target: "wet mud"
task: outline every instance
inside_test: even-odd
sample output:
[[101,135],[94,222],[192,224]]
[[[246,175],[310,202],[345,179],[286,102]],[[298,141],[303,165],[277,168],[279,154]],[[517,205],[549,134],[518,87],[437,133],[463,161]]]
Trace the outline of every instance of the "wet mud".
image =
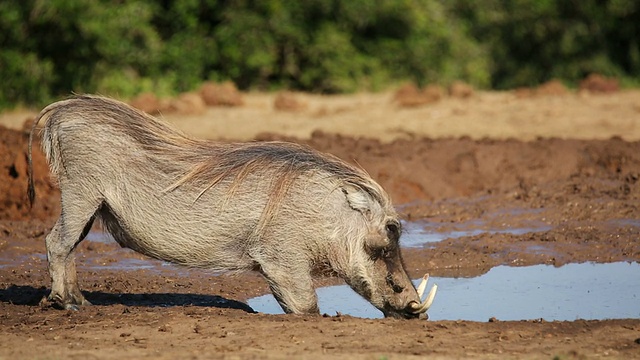
[[[59,213],[59,196],[39,149],[34,158],[37,200],[32,210],[26,202],[26,133],[0,127],[0,358],[202,358],[217,357],[268,358],[296,357],[315,358],[405,358],[429,356],[433,358],[589,358],[593,357],[640,358],[640,318],[556,321],[529,314],[519,319],[501,319],[498,313],[474,321],[458,320],[407,321],[388,319],[365,319],[336,312],[320,316],[272,315],[254,312],[247,300],[269,293],[265,281],[255,273],[230,275],[177,267],[144,257],[101,237],[99,225],[94,228],[96,236],[78,245],[79,284],[93,305],[76,312],[57,310],[40,303],[50,286],[43,240]],[[411,137],[384,143],[377,140],[316,132],[308,139],[296,139],[273,134],[258,135],[259,140],[286,140],[300,142],[362,166],[389,191],[405,223],[404,261],[413,279],[428,273],[437,278],[474,278],[500,268],[546,265],[557,267],[579,263],[639,263],[640,254],[640,143],[614,138],[607,140],[538,139],[529,141],[458,138],[438,139]],[[449,313],[463,312],[463,301],[441,295],[448,300],[434,303],[434,307],[446,307]],[[341,284],[339,279],[318,278],[318,287]],[[509,285],[497,291],[510,293]]]

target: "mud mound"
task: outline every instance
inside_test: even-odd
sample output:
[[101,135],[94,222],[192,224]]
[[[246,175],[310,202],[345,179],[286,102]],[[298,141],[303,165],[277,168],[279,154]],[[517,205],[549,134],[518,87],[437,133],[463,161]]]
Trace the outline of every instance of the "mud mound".
[[399,107],[415,107],[434,103],[439,101],[445,96],[445,90],[441,87],[437,85],[430,85],[422,89],[419,88],[415,85],[410,83],[401,87],[395,92],[393,100]]
[[521,87],[514,90],[513,91],[517,98],[531,98],[538,97],[557,96],[561,96],[566,95],[571,93],[569,89],[559,80],[553,79],[540,85],[536,88]]
[[27,200],[27,153],[28,133],[8,129],[0,125],[0,176],[0,219],[7,219],[16,220],[32,218],[48,218],[59,215],[59,193],[55,185],[49,176],[49,169],[43,154],[40,150],[38,142],[34,142],[33,162],[34,170],[34,179],[36,190],[36,199],[34,207],[30,209]]
[[[433,140],[424,138],[399,140],[386,144],[374,139],[361,139],[317,132],[307,141],[275,135],[266,134],[259,136],[258,140],[283,140],[305,143],[321,151],[332,153],[345,160],[362,167],[388,191],[397,205],[422,200],[430,201],[474,195],[479,193],[492,194],[511,192],[523,197],[544,185],[559,182],[568,183],[571,179],[585,179],[580,181],[574,181],[574,191],[593,186],[591,180],[597,179],[601,182],[624,180],[626,185],[617,196],[640,197],[640,153],[636,152],[640,143],[624,141],[616,138],[608,140],[576,140],[544,139],[528,142],[513,140],[500,141],[494,140],[475,141],[467,138]],[[37,195],[36,207],[30,213],[26,200],[26,164],[27,134],[0,127],[0,153],[5,154],[1,159],[0,198],[2,206],[0,218],[9,219],[22,219],[28,217],[46,218],[58,214],[58,193],[54,184],[49,180],[48,169],[45,160],[38,147],[34,147],[34,160]]]
[[451,97],[458,98],[468,98],[474,96],[474,88],[470,85],[464,82],[460,81],[455,81],[448,87],[448,92]]
[[150,114],[157,115],[161,113],[175,113],[183,115],[201,115],[205,113],[208,106],[222,106],[231,107],[240,106],[244,103],[242,95],[232,82],[227,82],[219,84],[209,82],[205,82],[197,92],[189,92],[183,93],[173,98],[162,99],[151,93],[143,93],[132,99],[129,103],[132,106]]
[[171,100],[167,109],[167,111],[187,115],[200,115],[206,112],[206,105],[204,101],[200,95],[195,93],[182,93],[176,98]]
[[569,89],[559,80],[555,79],[544,83],[539,86],[536,90],[536,95],[547,96],[558,96],[565,95],[570,93]]
[[281,111],[287,111],[294,112],[303,110],[307,108],[307,103],[302,100],[295,93],[284,91],[277,94],[274,100],[274,109]]
[[228,106],[230,107],[243,105],[244,102],[241,94],[233,82],[226,82],[219,84],[208,82],[203,84],[200,90],[200,94],[202,98],[207,106]]
[[147,113],[156,115],[161,113],[167,109],[169,105],[169,101],[164,101],[158,98],[155,94],[151,93],[142,93],[136,97],[131,100],[129,104],[134,107]]
[[[640,155],[637,151],[639,143],[614,139],[602,141],[591,141],[548,139],[541,139],[531,142],[525,142],[513,140],[501,141],[490,140],[476,141],[467,138],[434,140],[428,139],[397,140],[387,145],[372,139],[359,139],[317,132],[307,141],[266,134],[259,136],[260,140],[285,140],[302,142],[322,151],[332,153],[345,160],[361,166],[389,192],[396,204],[400,204],[420,200],[435,200],[465,196],[480,193],[497,193],[522,188],[530,189],[553,181],[566,181],[574,177],[596,177],[604,179],[633,177],[640,173]],[[640,196],[637,186],[629,190]]]
[[619,83],[617,79],[605,77],[599,74],[591,74],[581,82],[579,86],[580,90],[587,91],[593,93],[613,93],[619,91]]

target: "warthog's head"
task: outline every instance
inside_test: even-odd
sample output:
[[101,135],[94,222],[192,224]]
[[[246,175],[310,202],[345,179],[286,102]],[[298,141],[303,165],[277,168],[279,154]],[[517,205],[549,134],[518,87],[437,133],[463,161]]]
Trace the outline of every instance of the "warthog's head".
[[385,317],[408,318],[428,318],[426,313],[434,298],[437,287],[435,284],[423,302],[422,298],[426,286],[428,275],[424,276],[421,284],[416,289],[407,274],[402,258],[399,241],[402,230],[401,225],[394,210],[390,204],[382,204],[365,199],[360,192],[345,192],[351,207],[362,212],[367,232],[359,234],[360,239],[351,243],[358,247],[349,249],[349,269],[346,274],[345,279],[352,289],[365,298],[383,313]]

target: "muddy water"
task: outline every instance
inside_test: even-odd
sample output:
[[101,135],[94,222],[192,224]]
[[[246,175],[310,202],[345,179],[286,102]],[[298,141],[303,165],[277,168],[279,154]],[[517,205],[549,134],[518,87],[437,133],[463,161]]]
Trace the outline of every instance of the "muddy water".
[[[188,269],[184,267],[179,266],[163,261],[141,256],[141,258],[134,258],[122,257],[115,254],[107,261],[98,258],[90,259],[82,259],[79,265],[80,268],[90,268],[93,270],[117,270],[132,271],[145,269],[146,270],[156,270],[164,268],[171,268],[171,271],[184,276],[188,276]],[[87,234],[86,241],[95,242],[105,244],[115,242],[114,238],[108,233],[97,231],[91,231]],[[118,249],[115,251],[132,251],[127,249]]]
[[[479,220],[475,220],[471,222],[464,222],[457,224],[455,228],[447,231],[442,231],[438,229],[438,224],[425,221],[403,222],[403,234],[401,240],[402,247],[407,248],[418,248],[426,246],[429,244],[452,238],[457,238],[482,234],[488,234],[505,233],[517,235],[534,232],[545,231],[550,229],[550,227],[539,223],[533,224],[527,224],[523,227],[513,227],[505,226],[500,228],[488,226],[486,223]],[[105,264],[87,264],[97,269],[124,270],[149,269],[159,266],[171,266],[171,264],[151,259],[133,259],[124,258]],[[116,242],[110,234],[98,231],[92,231],[87,234],[86,240],[101,243],[105,243]],[[184,268],[176,267],[176,272],[184,271]]]
[[453,230],[445,231],[438,231],[438,224],[432,223],[426,221],[408,222],[403,222],[403,233],[401,239],[401,243],[402,247],[411,248],[418,248],[426,246],[430,243],[438,242],[446,239],[480,235],[481,234],[497,234],[501,233],[506,234],[521,235],[527,233],[540,232],[550,230],[550,226],[540,223],[529,223],[521,227],[506,226],[500,227],[488,227],[484,222],[477,220],[467,222],[458,223]]
[[[513,267],[501,266],[493,268],[486,274],[473,278],[432,278],[429,283],[437,283],[439,288],[438,293],[429,314],[431,320],[459,320],[486,321],[494,316],[499,320],[541,319],[548,320],[605,319],[640,318],[640,263],[614,263],[600,264],[584,263],[582,264],[570,264],[560,267],[541,265],[525,267]],[[317,289],[321,312],[334,315],[338,312],[358,317],[369,318],[381,318],[382,314],[345,285]],[[248,304],[256,311],[275,314],[282,312],[272,295],[266,295],[248,300]]]
[[[481,276],[471,278],[433,277],[429,283],[438,283],[439,291],[433,306],[429,312],[431,320],[462,320],[485,321],[493,317],[502,320],[541,319],[548,320],[640,318],[640,264],[619,262],[603,264],[570,264],[560,267],[540,265],[525,267],[498,266]],[[474,219],[475,223],[462,224],[446,231],[429,222],[404,222],[403,247],[421,247],[445,239],[485,233],[505,233],[518,234],[549,230],[546,224],[527,224],[521,227],[492,227]],[[383,315],[346,286],[331,286],[317,289],[321,312],[333,315],[339,313],[366,318],[379,318]],[[102,263],[90,256],[81,261],[80,266],[94,270],[102,269],[132,271],[143,269],[154,269],[171,268],[172,273],[188,275],[186,269],[163,262],[146,258],[140,259],[114,256],[112,261]],[[257,311],[267,313],[283,313],[271,294],[248,300],[248,304]],[[100,232],[91,232],[87,238],[90,242],[107,243],[115,241],[108,235]],[[0,267],[11,265],[20,259],[0,258]],[[628,220],[634,226],[638,225],[636,220]]]
[[[592,263],[570,264],[560,267],[544,265],[521,267],[498,266],[481,276],[470,278],[454,278],[448,277],[432,278],[430,282],[439,284],[439,292],[429,314],[431,320],[459,320],[486,321],[491,318],[503,320],[543,319],[548,321],[559,320],[640,318],[640,263],[619,263],[596,264]],[[475,219],[471,221],[457,223],[445,232],[439,228],[441,224],[424,221],[403,223],[404,232],[401,241],[403,248],[421,248],[446,239],[485,234],[510,234],[517,235],[547,231],[553,227],[539,221],[520,222],[518,226],[494,226],[495,222]],[[321,312],[333,315],[339,313],[366,318],[380,318],[383,314],[345,285],[317,289]],[[271,294],[248,300],[248,304],[257,311],[276,314],[283,312]],[[632,226],[638,226],[637,220],[614,220]],[[527,250],[536,253],[536,247]]]

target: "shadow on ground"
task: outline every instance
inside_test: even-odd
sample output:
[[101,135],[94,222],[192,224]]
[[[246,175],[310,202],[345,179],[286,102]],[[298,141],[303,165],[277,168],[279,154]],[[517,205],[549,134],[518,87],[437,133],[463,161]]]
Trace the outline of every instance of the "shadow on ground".
[[[97,306],[123,305],[128,306],[164,307],[183,306],[191,306],[225,308],[238,309],[250,313],[256,312],[251,307],[244,303],[214,295],[173,293],[131,294],[116,294],[97,291],[82,291],[88,301]],[[34,306],[39,305],[42,299],[48,295],[49,291],[46,287],[37,287],[16,285],[12,285],[5,289],[0,289],[0,302],[8,303],[16,305],[27,305]]]

